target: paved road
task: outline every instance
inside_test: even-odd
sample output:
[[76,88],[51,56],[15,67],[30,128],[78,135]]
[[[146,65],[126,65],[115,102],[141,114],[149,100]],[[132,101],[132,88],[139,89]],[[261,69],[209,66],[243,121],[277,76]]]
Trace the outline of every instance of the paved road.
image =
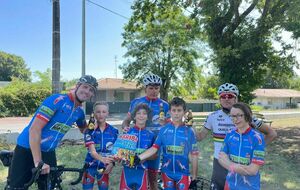
[[[32,117],[9,117],[5,118],[0,118],[0,142],[3,141],[14,144],[19,134],[30,121]],[[107,120],[107,122],[116,127],[120,127],[123,120],[126,116],[126,114],[125,113],[122,113],[118,114],[112,114]],[[77,128],[73,128],[65,135],[64,139],[81,139],[82,135]]]
[[[15,143],[16,139],[19,134],[23,129],[30,121],[31,117],[11,117],[7,118],[0,118],[0,143],[1,141],[5,141],[8,143]],[[300,116],[300,111],[286,111],[284,112],[261,112],[266,118],[271,120],[275,118],[289,118],[297,116]],[[124,112],[120,114],[113,114],[107,119],[108,123],[109,123],[116,127],[120,127],[123,119],[127,116]],[[65,135],[64,139],[81,139],[82,135],[77,128],[73,128]],[[197,113],[192,113],[196,116],[197,115],[205,115],[203,116],[210,114],[207,112],[201,112]]]

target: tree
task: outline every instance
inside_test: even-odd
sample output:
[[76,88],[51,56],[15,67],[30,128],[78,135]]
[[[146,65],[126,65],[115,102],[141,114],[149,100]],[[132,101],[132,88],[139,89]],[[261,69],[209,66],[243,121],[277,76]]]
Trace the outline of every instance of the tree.
[[123,34],[124,41],[122,45],[127,48],[127,52],[124,56],[128,58],[128,62],[120,66],[125,79],[136,79],[140,81],[143,77],[143,75],[150,72],[159,75],[162,79],[161,98],[167,100],[169,91],[172,85],[171,81],[179,78],[184,75],[188,75],[191,82],[195,81],[195,73],[196,67],[195,60],[199,57],[200,53],[198,41],[201,36],[199,25],[196,20],[190,18],[184,14],[182,8],[170,1],[160,0],[155,1],[145,0],[137,0],[132,7],[133,11],[133,15],[125,27],[125,31]]
[[186,98],[184,99],[192,100],[196,100],[200,98],[202,94],[201,94],[203,87],[205,83],[205,78],[206,77],[202,76],[202,68],[200,67],[195,67],[195,70],[193,71],[195,76],[195,81],[191,81],[190,76],[190,75],[188,72],[184,74],[183,75],[181,79],[174,80],[173,83],[172,87],[170,91],[173,96],[180,96]]
[[[184,5],[193,7],[194,11],[191,17],[196,17],[200,19],[204,30],[203,31],[208,37],[208,42],[214,53],[213,61],[218,69],[218,73],[221,83],[228,82],[236,84],[240,89],[242,101],[249,102],[253,97],[251,93],[253,90],[261,86],[264,82],[268,71],[275,75],[282,76],[291,74],[296,62],[290,51],[292,47],[281,39],[280,34],[283,30],[292,32],[294,38],[300,37],[300,0],[250,0],[203,0],[199,1],[193,0],[189,1],[185,1]],[[277,41],[282,45],[279,50],[274,48],[272,44],[273,41]]]
[[29,69],[25,67],[27,66],[26,65],[22,57],[0,51],[0,81],[12,81],[13,76],[14,77],[19,78],[25,81],[30,81],[31,73]]

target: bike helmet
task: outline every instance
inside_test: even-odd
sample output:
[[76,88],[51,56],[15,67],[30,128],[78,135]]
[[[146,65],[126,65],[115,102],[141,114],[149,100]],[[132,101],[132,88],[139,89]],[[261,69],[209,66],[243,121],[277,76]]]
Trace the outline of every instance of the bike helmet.
[[239,95],[239,91],[236,85],[230,83],[226,83],[221,85],[220,85],[218,89],[218,95],[222,94],[223,93],[232,93],[236,95],[237,96]]
[[143,82],[145,86],[150,85],[160,85],[158,86],[162,85],[162,81],[160,77],[157,75],[150,73],[151,74],[146,74],[144,77]]
[[94,76],[89,75],[85,75],[83,76],[78,80],[77,84],[87,84],[93,87],[94,91],[95,89],[95,92],[98,86],[98,84],[96,78],[92,77]]

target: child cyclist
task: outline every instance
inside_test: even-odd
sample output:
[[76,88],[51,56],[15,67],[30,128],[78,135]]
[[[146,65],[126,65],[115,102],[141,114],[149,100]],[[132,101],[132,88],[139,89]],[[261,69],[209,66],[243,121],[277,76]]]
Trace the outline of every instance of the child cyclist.
[[109,180],[109,174],[111,171],[114,164],[113,159],[110,155],[112,148],[112,146],[116,140],[118,135],[118,130],[112,126],[106,123],[106,119],[109,113],[109,105],[105,102],[96,102],[93,107],[93,112],[95,116],[96,122],[93,129],[86,129],[84,136],[85,145],[88,150],[85,161],[89,166],[83,176],[82,185],[84,190],[92,190],[94,183],[95,179],[97,180],[98,188],[102,190],[108,190]]
[[264,153],[265,144],[263,135],[251,127],[252,115],[251,109],[247,104],[241,103],[235,103],[230,111],[231,118],[237,129],[227,134],[224,142],[223,149],[219,154],[219,158],[218,160],[221,165],[229,171],[226,178],[225,186],[224,190],[237,189],[245,190],[247,189],[256,190],[260,190],[260,178],[259,169],[264,163]]
[[[135,157],[134,162],[135,164],[139,163],[144,160],[155,154],[159,149],[162,149],[162,154],[163,158],[161,167],[164,189],[169,190],[177,189],[184,190],[188,190],[189,188],[190,181],[196,179],[198,170],[198,156],[199,152],[197,146],[195,134],[193,128],[188,127],[184,124],[183,120],[184,114],[185,116],[186,104],[182,98],[174,97],[170,103],[170,113],[172,122],[167,124],[160,130],[158,135],[152,147],[143,153]],[[191,162],[192,167],[191,178],[190,177],[189,162]]]
[[[152,118],[150,109],[147,104],[141,103],[135,107],[132,115],[132,119],[136,125],[132,128],[130,128],[127,134],[134,135],[138,138],[136,152],[137,154],[141,154],[143,152],[147,149],[151,147],[155,139],[155,134],[152,132],[146,129],[147,124],[149,124],[149,119]],[[148,177],[147,162],[144,162],[133,167],[129,165],[124,165],[121,176],[120,189],[123,190],[135,189],[138,190],[148,190]]]

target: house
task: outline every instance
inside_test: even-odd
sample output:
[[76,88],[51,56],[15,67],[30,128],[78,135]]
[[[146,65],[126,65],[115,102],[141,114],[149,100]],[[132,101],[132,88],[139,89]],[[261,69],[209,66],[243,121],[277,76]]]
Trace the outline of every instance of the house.
[[252,93],[254,94],[256,98],[252,101],[254,105],[258,105],[263,107],[267,109],[269,108],[276,109],[295,108],[296,107],[300,104],[300,91],[289,89],[257,89]]
[[93,102],[97,101],[116,102],[129,102],[135,98],[145,95],[143,88],[140,86],[138,86],[136,82],[124,81],[123,79],[111,78],[105,78],[97,80],[99,85],[98,88],[96,95],[92,99]]

